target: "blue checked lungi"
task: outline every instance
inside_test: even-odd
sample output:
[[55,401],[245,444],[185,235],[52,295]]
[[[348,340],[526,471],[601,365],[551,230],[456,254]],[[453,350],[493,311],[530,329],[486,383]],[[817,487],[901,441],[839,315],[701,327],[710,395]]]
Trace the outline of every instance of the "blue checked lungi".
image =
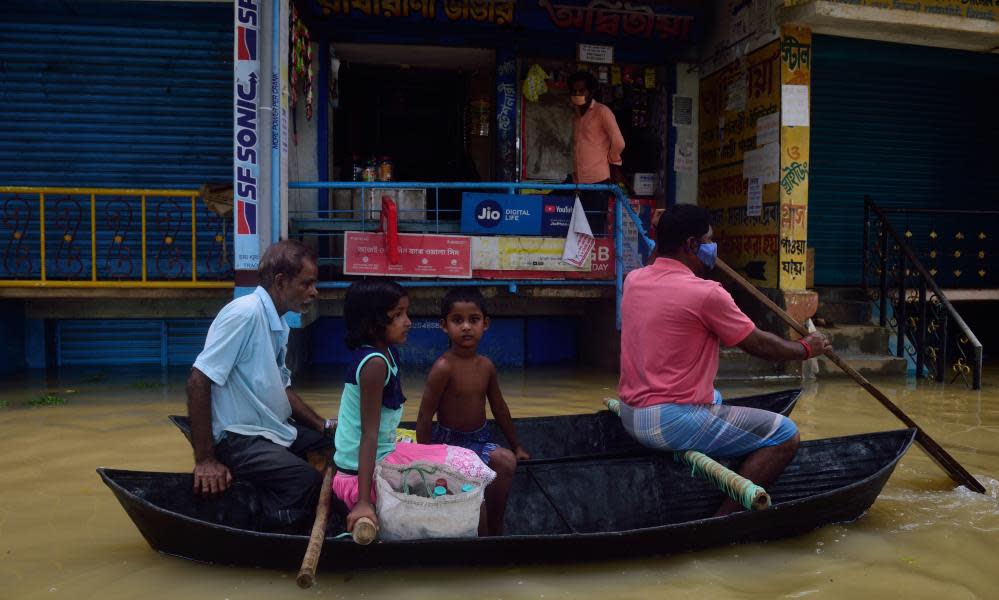
[[620,415],[626,431],[641,444],[652,449],[669,450],[696,450],[715,457],[728,457],[745,455],[761,448],[779,445],[793,438],[797,431],[796,425],[788,418],[779,414],[759,409],[739,406],[726,406],[721,403],[721,395],[716,391],[714,404],[664,404],[641,408],[636,408],[620,403]]

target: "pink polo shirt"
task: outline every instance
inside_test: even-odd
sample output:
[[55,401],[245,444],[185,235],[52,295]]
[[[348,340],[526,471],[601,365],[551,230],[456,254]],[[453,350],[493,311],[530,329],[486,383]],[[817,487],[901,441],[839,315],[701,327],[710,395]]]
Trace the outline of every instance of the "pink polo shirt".
[[717,282],[697,277],[684,263],[668,258],[658,258],[653,265],[630,272],[625,280],[621,311],[622,320],[620,376],[618,392],[621,400],[631,406],[644,407],[667,403],[690,404],[709,404],[713,398],[713,383],[718,369],[720,344],[734,346],[740,343],[755,329],[755,325],[737,306],[729,293]]
[[594,100],[582,117],[574,109],[573,130],[573,156],[575,183],[587,184],[604,182],[610,178],[609,164],[622,165],[621,154],[625,147],[625,142],[611,108]]

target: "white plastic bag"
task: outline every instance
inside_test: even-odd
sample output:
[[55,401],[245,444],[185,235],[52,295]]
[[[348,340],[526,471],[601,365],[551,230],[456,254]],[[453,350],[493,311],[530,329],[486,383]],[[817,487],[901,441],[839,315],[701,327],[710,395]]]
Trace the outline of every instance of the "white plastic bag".
[[[472,479],[446,466],[434,463],[416,462],[404,465],[377,463],[374,473],[376,489],[376,510],[379,521],[379,540],[405,540],[429,538],[462,537],[477,537],[480,507],[483,501],[485,487],[489,482]],[[452,494],[434,497],[427,497],[432,493],[436,480],[441,478],[445,479]],[[466,483],[474,487],[468,492],[461,491]],[[410,493],[403,492],[407,487]]]

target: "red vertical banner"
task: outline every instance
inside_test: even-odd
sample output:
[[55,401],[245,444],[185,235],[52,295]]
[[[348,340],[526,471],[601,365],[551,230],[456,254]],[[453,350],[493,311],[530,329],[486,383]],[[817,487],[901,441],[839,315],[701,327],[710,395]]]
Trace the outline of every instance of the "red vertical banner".
[[399,254],[398,225],[398,212],[396,204],[388,195],[382,196],[381,217],[381,232],[385,234],[385,239],[386,251],[389,263],[393,265],[398,265],[400,261]]

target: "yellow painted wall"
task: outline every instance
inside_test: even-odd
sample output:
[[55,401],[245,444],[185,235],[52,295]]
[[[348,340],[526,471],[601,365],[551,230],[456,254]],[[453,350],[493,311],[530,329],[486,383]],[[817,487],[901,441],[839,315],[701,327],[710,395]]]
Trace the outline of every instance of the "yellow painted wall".
[[[781,133],[780,172],[780,212],[779,235],[780,288],[784,290],[804,290],[806,286],[807,256],[807,227],[809,148],[809,126],[786,126],[790,106],[783,106]],[[803,90],[807,96],[807,122],[810,122],[810,92],[811,32],[806,28],[783,26],[781,33],[781,85],[785,92],[792,89]]]
[[[761,287],[774,288],[779,286],[778,261],[779,185],[776,181],[762,186],[762,207],[759,216],[747,216],[748,183],[744,167],[747,152],[758,153],[764,147],[758,138],[760,118],[776,119],[780,109],[780,40],[775,40],[701,80],[699,115],[699,178],[698,203],[711,211],[715,234],[721,257]],[[772,134],[774,145],[777,137]]]

